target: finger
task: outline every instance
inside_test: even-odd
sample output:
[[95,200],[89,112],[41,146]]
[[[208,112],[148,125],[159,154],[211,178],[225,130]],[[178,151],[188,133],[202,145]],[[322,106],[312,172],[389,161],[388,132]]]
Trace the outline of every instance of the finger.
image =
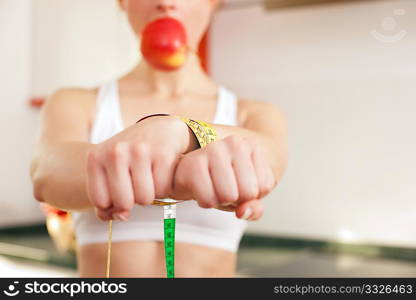
[[192,200],[193,198],[189,177],[187,174],[187,166],[190,158],[183,155],[181,155],[176,165],[173,177],[173,185],[171,195],[168,197],[177,200]]
[[110,214],[112,219],[118,221],[128,221],[130,217],[131,210],[124,210],[126,211],[116,212],[112,211]]
[[115,220],[116,221],[128,221],[130,217],[130,211],[116,212],[115,212],[113,207],[111,208],[106,210],[102,210],[97,208],[95,210],[96,217],[103,221]]
[[95,211],[96,217],[102,221],[108,221],[113,219],[112,214],[110,210],[103,210],[96,208],[95,207]]
[[239,201],[243,202],[248,201],[254,199],[258,196],[259,192],[256,172],[255,171],[251,158],[251,152],[249,147],[242,146],[238,151],[235,151],[232,162],[234,172],[237,182],[239,193]]
[[211,178],[220,206],[226,206],[235,202],[238,200],[239,194],[237,183],[234,172],[229,155],[228,155],[222,151],[220,152],[220,147],[213,147],[212,150],[209,161],[209,165]]
[[269,166],[267,169],[268,169],[267,176],[267,186],[269,190],[269,193],[277,184],[277,182],[276,177],[272,168],[272,167]]
[[252,207],[253,211],[252,215],[250,216],[248,220],[250,221],[254,221],[258,220],[263,216],[264,210],[264,206],[262,201],[260,200],[252,200],[256,202],[254,202]]
[[217,209],[230,212],[234,212],[238,206],[236,203],[234,203],[226,205],[222,204],[224,205],[218,205],[220,206],[216,207]]
[[246,219],[244,220],[254,221],[259,219],[262,217],[264,209],[262,201],[258,199],[254,199],[254,200],[247,201],[240,204],[235,211],[236,217],[240,219]]
[[96,207],[100,209],[108,209],[111,205],[111,201],[109,192],[107,184],[105,169],[98,162],[94,157],[90,156],[87,163],[87,178],[86,180],[87,192],[90,202]]
[[152,175],[152,171],[150,158],[147,154],[135,155],[133,153],[131,160],[130,167],[130,171],[133,189],[134,195],[135,203],[141,205],[151,205],[155,198],[154,184]]
[[153,177],[155,198],[160,199],[168,198],[172,191],[173,187],[173,177],[176,164],[175,162],[175,158],[171,157],[167,155],[163,154],[164,155],[158,155],[153,158],[152,167],[152,173]]
[[251,156],[256,175],[257,177],[259,192],[256,198],[260,199],[267,195],[270,192],[269,187],[269,171],[268,173],[269,168],[266,163],[263,153],[260,150],[259,146],[255,145]]
[[208,166],[208,162],[204,160],[200,160],[195,162],[196,166],[193,167],[193,171],[189,174],[191,182],[192,189],[192,193],[195,199],[198,203],[200,207],[205,208],[213,208],[218,205],[218,201],[211,178],[210,171]]
[[134,204],[134,196],[132,183],[131,179],[127,160],[124,155],[120,155],[111,158],[106,166],[107,180],[109,191],[113,206],[113,213],[120,213],[125,212],[131,210]]

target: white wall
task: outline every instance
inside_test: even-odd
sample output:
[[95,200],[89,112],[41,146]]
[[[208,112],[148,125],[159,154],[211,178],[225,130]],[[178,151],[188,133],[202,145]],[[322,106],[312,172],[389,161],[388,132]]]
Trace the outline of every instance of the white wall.
[[139,58],[138,43],[127,25],[126,17],[119,7],[116,0],[36,0],[34,5],[33,50],[33,94],[40,96],[47,94],[60,87],[67,86],[88,87],[97,85],[102,82],[116,77],[130,69]]
[[1,166],[0,171],[0,189],[1,193],[0,206],[0,226],[5,226],[17,223],[29,223],[41,217],[37,202],[33,201],[31,190],[28,165],[31,157],[31,151],[33,147],[33,137],[35,133],[33,125],[36,118],[36,113],[28,107],[26,102],[30,94],[31,74],[30,64],[31,58],[31,0],[1,0],[0,5],[0,79],[1,95],[0,99],[1,107],[0,129],[2,133],[2,147],[0,147]]
[[[221,12],[217,15],[212,32],[212,70],[215,78],[245,97],[278,103],[288,119],[290,135],[290,158],[288,171],[281,185],[266,199],[266,214],[262,220],[250,225],[249,232],[282,236],[292,236],[410,246],[416,246],[416,141],[415,137],[416,85],[416,1],[380,1],[290,9],[268,12],[255,8]],[[380,41],[380,33],[385,39],[404,30],[405,36],[394,44]],[[392,17],[398,22],[395,29],[392,20],[386,17]],[[372,30],[378,30],[378,39],[372,34]]]

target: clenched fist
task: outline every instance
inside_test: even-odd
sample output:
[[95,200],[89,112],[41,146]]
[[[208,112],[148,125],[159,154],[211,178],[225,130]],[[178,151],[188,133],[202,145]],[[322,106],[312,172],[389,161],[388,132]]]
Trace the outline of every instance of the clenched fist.
[[161,117],[152,117],[130,127],[100,144],[96,144],[87,155],[87,190],[89,198],[95,209],[97,217],[104,221],[112,219],[119,220],[128,220],[131,209],[135,204],[144,205],[149,205],[157,198],[161,199],[166,198],[172,193],[172,186],[175,167],[181,154],[186,153],[189,142],[189,130],[186,124],[177,118],[165,116]]
[[196,150],[182,156],[175,171],[174,182],[174,189],[170,197],[179,200],[195,199],[202,208],[217,208],[226,210],[235,211],[237,217],[252,220],[257,220],[262,216],[263,207],[260,199],[269,194],[276,185],[276,181],[272,169],[268,164],[260,146],[242,137],[232,135],[213,143],[204,148]]

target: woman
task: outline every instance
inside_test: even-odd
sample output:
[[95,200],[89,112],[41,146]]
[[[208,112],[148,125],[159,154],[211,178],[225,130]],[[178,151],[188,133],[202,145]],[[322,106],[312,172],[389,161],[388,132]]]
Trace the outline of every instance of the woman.
[[[258,220],[263,213],[262,198],[271,192],[283,175],[287,161],[285,121],[278,108],[269,103],[239,99],[229,90],[217,84],[203,72],[195,50],[208,26],[219,0],[119,0],[121,7],[127,15],[132,28],[139,37],[147,23],[163,17],[171,17],[180,21],[186,29],[190,51],[184,65],[176,71],[164,72],[154,68],[144,60],[125,76],[92,90],[76,89],[62,89],[53,94],[42,109],[42,127],[37,150],[32,162],[31,171],[35,198],[39,201],[73,212],[78,246],[76,250],[80,277],[101,277],[105,274],[107,247],[107,221],[113,218],[113,236],[111,277],[165,277],[163,239],[162,208],[150,205],[154,199],[166,199],[191,200],[178,204],[176,232],[176,277],[231,277],[235,275],[237,249],[248,220]],[[185,123],[172,116],[154,116],[135,124],[140,118],[157,113],[166,113],[209,122],[217,132],[218,140],[202,149],[198,148],[197,141]]]

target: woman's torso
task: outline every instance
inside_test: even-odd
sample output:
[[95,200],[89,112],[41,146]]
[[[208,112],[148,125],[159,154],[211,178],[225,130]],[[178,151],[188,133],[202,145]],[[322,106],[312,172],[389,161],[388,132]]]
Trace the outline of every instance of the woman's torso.
[[[113,81],[102,86],[89,106],[89,111],[91,116],[89,138],[90,143],[99,143],[136,122],[140,118],[146,115],[161,112],[187,116],[191,118],[203,120],[218,124],[233,125],[241,125],[244,117],[244,110],[239,106],[240,102],[231,91],[221,86],[211,90],[206,90],[205,94],[190,93],[178,99],[168,99],[145,92],[140,93],[140,89],[136,90],[126,83]],[[206,246],[222,242],[216,236],[222,234],[224,239],[223,249],[206,248],[206,260],[209,266],[210,254],[214,261],[219,257],[232,261],[234,256],[228,251],[223,250],[228,247],[230,251],[231,244],[226,245],[229,238],[238,241],[246,225],[246,221],[236,219],[233,213],[216,210],[203,210],[193,201],[188,201],[180,206],[178,210],[178,238],[186,241],[186,233],[206,227],[206,237],[212,236],[211,242],[208,238]],[[107,226],[97,219],[93,213],[75,213],[74,218],[79,236],[81,230],[90,232],[80,237],[84,239],[95,239],[92,244],[86,245],[80,249],[79,256],[84,268],[96,269],[96,262],[90,264],[90,253],[95,253],[100,260],[105,256],[104,240],[107,236]],[[113,242],[125,232],[125,237],[132,234],[124,230],[128,227],[144,226],[153,227],[152,222],[158,226],[162,226],[160,221],[162,216],[159,207],[145,207],[146,211],[140,215],[140,210],[136,207],[133,213],[132,221],[113,224],[114,235]],[[120,265],[123,260],[121,254],[137,247],[143,247],[143,242],[130,240],[119,245]],[[203,254],[201,246],[188,244],[187,251],[192,251],[194,246],[199,255]],[[163,236],[162,227],[156,229],[159,241]],[[195,215],[195,211],[201,212],[201,216]],[[184,233],[179,229],[184,227]],[[229,231],[225,230],[228,225]]]

